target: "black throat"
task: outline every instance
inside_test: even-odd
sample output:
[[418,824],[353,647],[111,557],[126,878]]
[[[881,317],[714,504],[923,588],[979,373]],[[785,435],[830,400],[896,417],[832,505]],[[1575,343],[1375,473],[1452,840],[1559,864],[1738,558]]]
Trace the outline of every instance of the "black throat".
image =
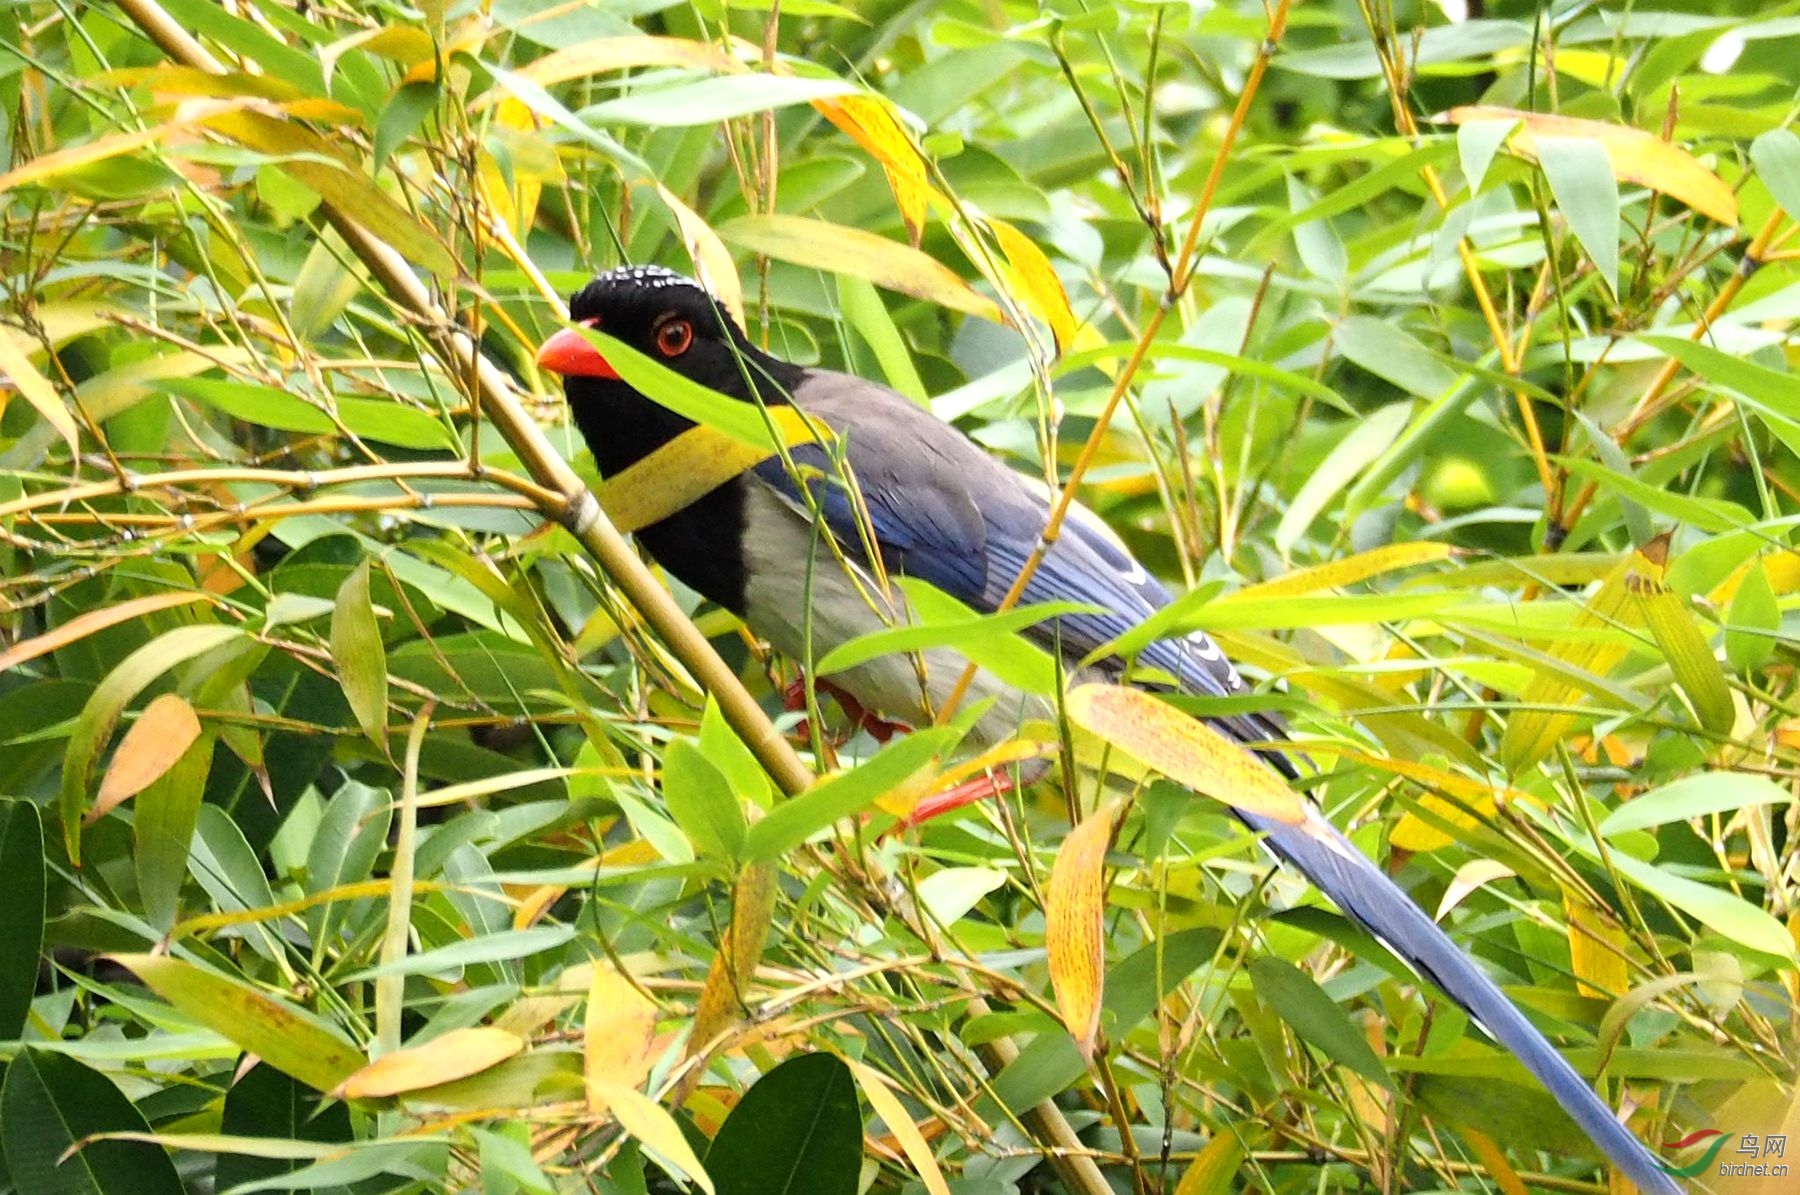
[[[747,486],[757,483],[742,474],[665,519],[636,531],[637,537],[657,563],[691,589],[741,617],[745,612],[746,565],[744,547]],[[566,385],[572,413],[603,477],[611,478],[694,426],[693,422],[640,395],[623,381],[591,377],[570,377]],[[805,375],[803,368],[762,356],[733,363],[735,376],[728,379],[694,378],[727,396],[746,401],[748,389],[740,367],[758,376],[760,391],[770,405],[783,405]]]

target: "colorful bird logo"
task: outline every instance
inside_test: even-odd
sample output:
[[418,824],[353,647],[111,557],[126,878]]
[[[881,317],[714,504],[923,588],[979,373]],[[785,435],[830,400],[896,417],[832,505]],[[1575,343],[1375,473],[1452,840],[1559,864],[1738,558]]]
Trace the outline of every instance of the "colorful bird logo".
[[1711,1128],[1695,1131],[1678,1140],[1664,1143],[1664,1149],[1683,1150],[1707,1138],[1715,1138],[1698,1159],[1688,1165],[1679,1167],[1666,1163],[1659,1163],[1660,1168],[1674,1177],[1693,1177],[1710,1167],[1720,1151],[1733,1135]]

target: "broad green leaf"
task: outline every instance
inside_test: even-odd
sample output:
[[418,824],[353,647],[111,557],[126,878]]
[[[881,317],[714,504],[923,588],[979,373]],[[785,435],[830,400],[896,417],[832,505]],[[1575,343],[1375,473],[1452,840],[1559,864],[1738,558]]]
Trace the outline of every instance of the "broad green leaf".
[[1434,353],[1407,331],[1391,322],[1370,316],[1355,315],[1343,320],[1335,330],[1335,345],[1347,359],[1418,398],[1436,399],[1457,385],[1459,376]]
[[1536,136],[1536,156],[1558,207],[1611,293],[1618,293],[1620,207],[1618,187],[1605,149],[1599,142],[1584,136]]
[[1636,796],[1606,817],[1598,826],[1602,835],[1611,836],[1673,822],[1753,807],[1794,803],[1793,793],[1764,777],[1741,773],[1707,771],[1689,775]]
[[855,1195],[859,1188],[863,1149],[863,1115],[857,1099],[854,1079],[846,1065],[832,1054],[814,1053],[790,1058],[757,1080],[732,1110],[706,1153],[705,1164],[719,1195]]
[[1669,518],[1692,524],[1697,529],[1713,533],[1729,532],[1750,525],[1753,521],[1748,511],[1736,503],[1718,499],[1695,497],[1676,493],[1609,469],[1595,462],[1553,455],[1552,459],[1573,475],[1615,491],[1619,496]]
[[65,842],[72,862],[80,863],[80,823],[95,766],[126,706],[145,688],[174,667],[239,638],[244,632],[233,626],[195,625],[168,631],[132,653],[111,670],[90,697],[70,735],[64,758],[60,810]]
[[338,1031],[310,1012],[238,979],[168,956],[138,955],[110,956],[183,1013],[271,1065],[319,1091],[328,1093],[366,1061]]
[[456,972],[463,968],[481,964],[517,960],[554,951],[577,938],[576,927],[559,925],[541,925],[526,929],[497,932],[412,954],[390,964],[357,970],[342,977],[347,982],[368,979],[390,974],[425,975]]
[[349,575],[339,589],[332,615],[330,638],[333,657],[348,704],[364,732],[380,751],[387,752],[388,676],[386,653],[370,596],[370,562],[366,557]]
[[1335,496],[1392,445],[1412,414],[1412,403],[1390,403],[1359,419],[1333,447],[1322,463],[1314,470],[1288,505],[1275,532],[1275,544],[1284,554],[1289,553]]
[[[929,621],[868,632],[834,648],[813,665],[818,674],[826,676],[851,669],[883,655],[947,648],[980,654],[980,648],[999,637],[1012,635],[1058,616],[1099,612],[1100,608],[1090,604],[1074,602],[1052,602],[1016,608],[1003,614],[973,615],[953,621]],[[1054,688],[1054,668],[1049,675],[1031,675],[1031,690],[1039,692],[1046,681]],[[1008,675],[1008,679],[1027,679]]]
[[173,378],[163,383],[163,388],[204,403],[236,419],[284,431],[323,436],[338,435],[341,427],[364,439],[416,450],[455,449],[456,441],[436,415],[400,403],[345,396],[330,400],[337,419],[321,404],[308,401],[286,391],[249,383],[201,378]]
[[915,779],[953,749],[961,733],[947,726],[915,732],[886,746],[871,759],[855,768],[823,779],[799,795],[779,805],[750,827],[743,851],[750,861],[779,859],[811,836],[842,819],[861,813],[877,801]]
[[729,861],[739,857],[744,848],[748,826],[741,806],[722,773],[689,740],[679,739],[671,742],[664,756],[662,792],[671,814],[701,855]]
[[1384,1065],[1341,1007],[1313,979],[1286,961],[1269,955],[1250,960],[1249,972],[1257,994],[1303,1039],[1334,1061],[1391,1090],[1395,1085]]
[[[605,360],[634,390],[679,415],[773,456],[780,436],[795,444],[810,438],[815,426],[792,410],[735,400],[688,378],[599,329],[583,327],[576,329],[600,351]],[[781,397],[769,394],[764,401]]]
[[1781,626],[1781,610],[1764,564],[1759,560],[1746,573],[1733,598],[1726,617],[1725,647],[1727,659],[1738,672],[1752,673],[1761,668],[1772,655],[1775,644],[1775,634]]
[[1659,898],[1740,945],[1787,960],[1795,958],[1795,941],[1785,926],[1771,914],[1729,891],[1678,875],[1669,869],[1639,860],[1618,850],[1609,855],[1611,864],[1641,889]]
[[[225,1095],[220,1131],[239,1143],[236,1149],[219,1148],[214,1181],[221,1192],[246,1182],[289,1173],[310,1156],[305,1150],[337,1150],[353,1138],[348,1107],[337,1100],[321,1104],[314,1092],[273,1067],[259,1064],[234,1082]],[[251,1143],[264,1142],[269,1150],[290,1152],[253,1153]]]
[[1750,145],[1750,156],[1758,174],[1784,212],[1793,220],[1800,221],[1800,139],[1790,128],[1770,129],[1756,138]]
[[0,799],[0,905],[7,913],[0,921],[0,1041],[21,1038],[36,990],[45,929],[46,879],[42,825],[37,807],[29,801]]
[[746,73],[698,80],[669,87],[647,89],[587,108],[581,114],[582,119],[597,124],[637,124],[662,127],[708,124],[801,103],[854,94],[858,88],[838,80]]
[[160,930],[167,931],[174,925],[179,912],[178,894],[187,875],[190,849],[213,760],[213,736],[204,734],[191,741],[167,770],[141,792],[137,798],[133,826],[138,883],[147,919]]
[[148,1132],[149,1126],[141,1112],[106,1077],[69,1057],[27,1048],[8,1065],[0,1092],[0,1143],[15,1191],[39,1195],[182,1195],[184,1187],[167,1153],[158,1146],[139,1141],[86,1141],[93,1134],[117,1131]]

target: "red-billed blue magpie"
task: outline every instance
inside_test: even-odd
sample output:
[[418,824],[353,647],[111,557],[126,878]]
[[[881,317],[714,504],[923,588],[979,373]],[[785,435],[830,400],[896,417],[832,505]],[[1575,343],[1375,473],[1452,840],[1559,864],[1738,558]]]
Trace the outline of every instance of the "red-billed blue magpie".
[[[908,399],[885,387],[847,374],[796,366],[757,349],[706,290],[681,275],[657,267],[627,267],[602,274],[570,300],[570,320],[605,332],[720,394],[741,401],[793,405],[831,430],[847,470],[816,443],[793,448],[794,471],[773,457],[637,534],[652,557],[689,587],[741,617],[752,631],[795,660],[821,657],[834,647],[904,617],[872,572],[918,577],[981,613],[996,610],[1040,539],[1051,511],[1046,492]],[[1344,912],[1436,986],[1524,1063],[1620,1171],[1645,1192],[1674,1195],[1680,1190],[1648,1151],[1488,977],[1394,882],[1310,804],[1307,819],[1297,826],[1238,812],[1274,853],[1296,867]],[[1026,632],[1074,666],[1172,600],[1097,517],[1077,507],[1022,594],[1023,603],[1076,602],[1101,609],[1042,622]],[[693,425],[635,391],[580,332],[565,328],[541,346],[538,364],[564,376],[571,412],[604,476],[615,475]],[[913,725],[928,725],[964,671],[962,658],[946,651],[882,657],[828,678],[867,710]],[[1230,697],[1246,690],[1236,670],[1206,634],[1196,633],[1155,643],[1138,657],[1192,694]],[[1046,717],[1048,706],[981,672],[971,699],[993,699],[970,734],[982,746],[1002,741],[1026,719]],[[1214,726],[1249,746],[1285,737],[1279,719],[1248,713],[1215,719]],[[1271,762],[1296,779],[1292,762],[1264,749]]]

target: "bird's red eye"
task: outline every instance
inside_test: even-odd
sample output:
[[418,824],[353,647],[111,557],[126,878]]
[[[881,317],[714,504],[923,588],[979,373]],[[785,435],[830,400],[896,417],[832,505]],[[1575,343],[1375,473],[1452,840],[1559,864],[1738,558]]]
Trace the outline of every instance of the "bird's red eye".
[[659,326],[656,333],[656,342],[658,350],[666,357],[673,358],[685,353],[693,342],[693,328],[689,321],[682,319],[670,319]]

